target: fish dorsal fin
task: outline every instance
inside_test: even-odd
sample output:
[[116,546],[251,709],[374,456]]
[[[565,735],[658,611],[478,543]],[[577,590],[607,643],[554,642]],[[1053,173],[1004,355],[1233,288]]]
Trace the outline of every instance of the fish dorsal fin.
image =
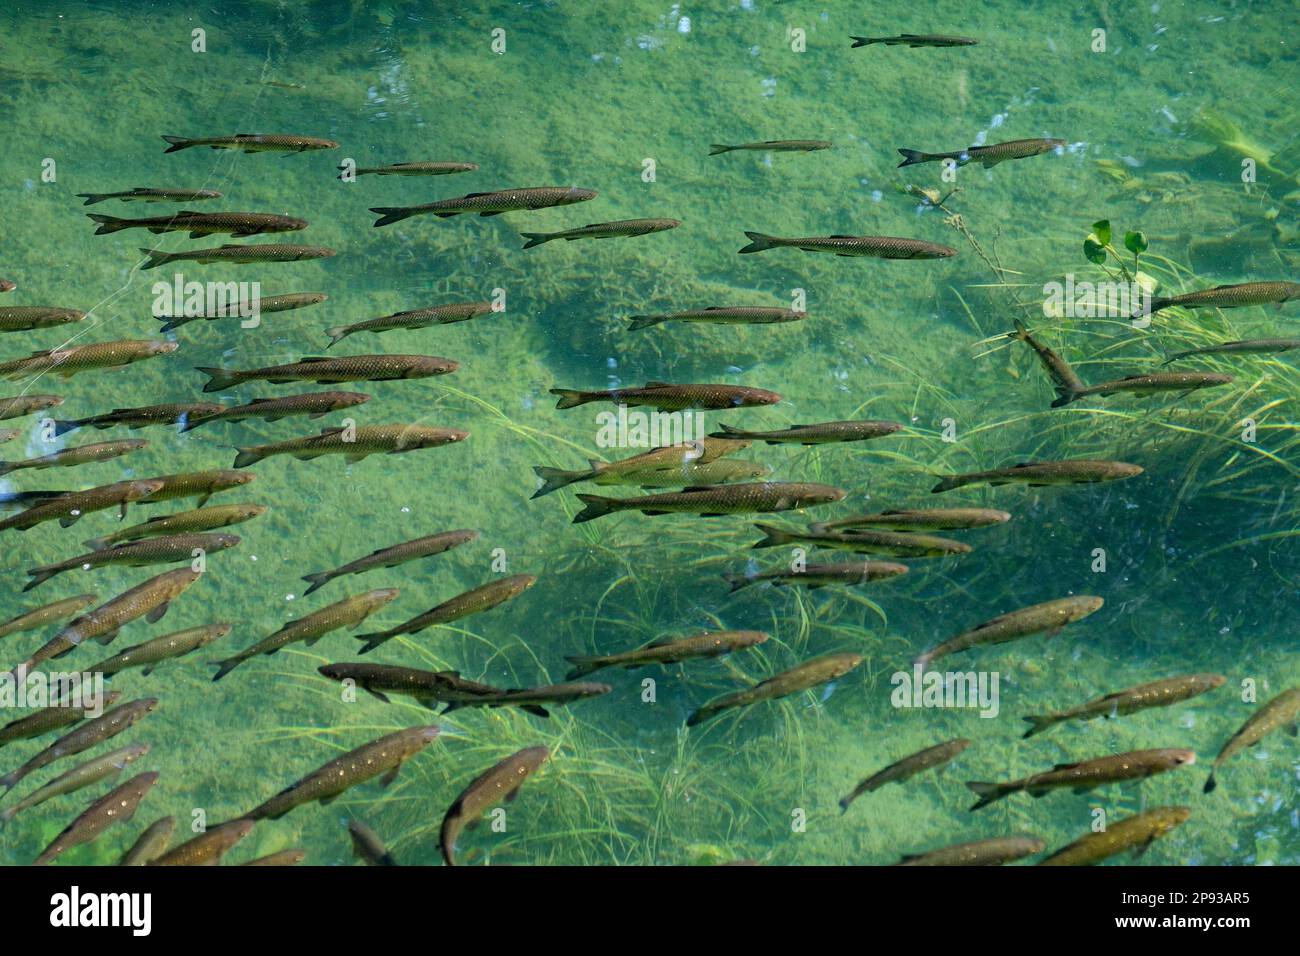
[[649,388],[658,388],[667,387],[671,384],[666,382],[657,380],[651,380],[646,382],[644,387]]
[[191,210],[181,210],[174,215],[179,216],[190,216],[203,215],[203,213],[199,211]]
[[328,357],[320,356],[305,356],[299,359],[299,363],[318,363],[330,361],[332,360]]
[[320,436],[332,435],[342,433],[346,429],[343,427],[328,427],[320,429]]
[[711,491],[717,489],[722,486],[716,485],[698,485],[696,486],[690,486],[683,489],[683,492],[700,492]]
[[462,675],[458,670],[448,670],[446,671],[441,671],[437,672],[438,677],[439,676],[458,678]]
[[856,237],[850,235],[842,234],[834,234],[829,238],[836,239],[851,239]]
[[1080,766],[1080,762],[1068,762],[1064,763],[1058,763],[1053,766],[1053,771],[1063,771],[1072,769]]
[[481,191],[479,192],[473,192],[466,194],[464,198],[468,199],[469,198],[481,197],[483,196],[492,195],[492,192]]
[[258,397],[249,400],[246,404],[251,405],[257,405],[277,401],[274,398]]
[[1044,463],[1042,462],[1032,461],[1017,462],[1013,467],[1016,468],[1024,468],[1033,467]]

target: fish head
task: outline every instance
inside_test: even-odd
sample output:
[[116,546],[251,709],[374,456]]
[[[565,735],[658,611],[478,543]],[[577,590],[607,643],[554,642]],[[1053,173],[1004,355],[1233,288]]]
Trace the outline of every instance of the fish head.
[[562,204],[567,204],[594,199],[597,195],[597,191],[593,190],[575,187],[571,187],[565,195]]
[[251,483],[256,477],[254,473],[247,471],[223,471],[218,474],[217,483],[224,487],[235,487],[245,485]]
[[283,217],[282,227],[284,231],[298,231],[306,228],[309,224],[306,220],[295,217],[287,217]]
[[832,670],[833,677],[837,678],[849,672],[861,664],[863,656],[853,653],[839,654]]
[[335,392],[332,396],[332,407],[336,410],[363,404],[371,400],[371,396],[363,393],[349,392]]
[[215,546],[214,550],[223,550],[232,548],[240,544],[241,540],[240,536],[232,534],[219,533],[210,536]]
[[166,485],[162,479],[146,479],[127,482],[125,490],[125,501],[137,501],[147,497],[159,491]]
[[256,504],[240,505],[237,514],[242,518],[249,519],[261,516],[269,510],[268,506]]
[[400,595],[400,590],[396,588],[373,589],[367,596],[368,602],[376,607],[380,607],[385,605],[396,599]]
[[847,492],[835,487],[823,485],[808,484],[796,495],[801,505],[812,505],[833,503],[842,500],[846,497]]
[[1171,748],[1161,752],[1161,760],[1167,763],[1170,768],[1174,768],[1184,766],[1190,766],[1196,763],[1196,755],[1194,751],[1185,749],[1175,749]]
[[168,341],[152,341],[147,344],[145,352],[152,356],[169,354],[178,350],[180,346],[180,342]]
[[756,388],[750,388],[733,403],[738,407],[749,407],[773,405],[781,401],[782,395],[773,391]]
[[1151,812],[1159,815],[1156,829],[1158,834],[1162,834],[1187,821],[1191,815],[1191,808],[1184,806],[1162,808]]
[[421,727],[415,728],[416,736],[421,746],[430,742],[437,738],[441,732],[441,727],[438,725],[427,725]]
[[1217,688],[1225,684],[1227,679],[1224,675],[1218,674],[1202,675],[1202,683],[1207,687],[1211,689]]
[[1099,610],[1104,604],[1104,599],[1098,596],[1084,595],[1074,599],[1067,615],[1069,621],[1077,621]]
[[409,374],[413,377],[419,374],[431,374],[435,375],[452,373],[460,369],[460,363],[455,360],[433,356],[424,356],[420,362],[414,364]]

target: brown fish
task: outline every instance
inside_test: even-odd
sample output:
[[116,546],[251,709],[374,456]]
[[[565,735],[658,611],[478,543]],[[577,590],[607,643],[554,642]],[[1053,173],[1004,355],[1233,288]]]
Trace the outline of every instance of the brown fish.
[[985,168],[990,168],[1004,161],[1026,158],[1064,149],[1069,143],[1064,139],[1037,138],[1017,140],[984,146],[973,146],[963,150],[943,153],[932,153],[909,149],[899,148],[898,152],[904,157],[904,161],[898,164],[900,168],[922,163],[951,160],[959,167],[973,161],[981,163]]
[[295,866],[303,862],[307,855],[307,851],[299,848],[293,848],[275,852],[239,865],[244,866],[273,867],[288,866]]
[[507,212],[539,209],[567,205],[596,198],[597,192],[575,187],[535,187],[487,192],[475,192],[462,197],[440,200],[428,204],[406,207],[374,207],[369,210],[381,216],[373,226],[382,227],[420,214],[432,214],[440,218],[446,218],[465,213],[477,213],[484,218]]
[[80,372],[90,370],[120,368],[142,360],[172,353],[179,348],[179,343],[153,340],[121,340],[83,345],[69,346],[48,350],[32,352],[29,357],[0,362],[0,377],[12,380],[45,373],[54,374],[66,379]]
[[899,576],[909,572],[908,566],[896,563],[865,560],[823,564],[805,564],[797,570],[786,568],[764,572],[727,573],[722,576],[731,586],[731,592],[765,581],[770,582],[775,586],[792,585],[803,585],[812,590],[827,586],[840,585],[853,586]]
[[441,554],[479,538],[479,531],[470,529],[460,529],[426,536],[376,550],[367,555],[332,570],[305,575],[302,579],[311,585],[304,591],[304,597],[338,577],[363,573],[380,568],[388,569],[413,561]]
[[200,472],[188,472],[154,477],[150,480],[161,482],[161,487],[140,500],[140,504],[150,504],[182,498],[197,497],[196,505],[201,507],[216,493],[248,484],[255,480],[255,474],[246,471],[214,469]]
[[768,444],[792,444],[811,445],[868,440],[893,434],[904,428],[899,423],[884,421],[862,420],[858,421],[836,421],[813,424],[796,425],[785,429],[769,431],[759,431],[738,429],[725,424],[720,424],[721,431],[710,435],[716,438],[740,438],[766,442]]
[[934,508],[930,509],[893,509],[882,512],[854,516],[810,525],[810,530],[818,532],[833,532],[865,529],[908,532],[913,531],[939,531],[972,529],[1003,523],[1011,519],[1011,514],[1001,510],[980,508],[955,508],[951,509]]
[[932,489],[932,493],[940,493],[974,484],[986,483],[993,486],[1021,483],[1034,487],[1091,483],[1127,479],[1143,473],[1143,469],[1139,466],[1123,462],[1105,460],[1069,459],[1060,461],[1024,462],[1008,468],[945,477]]
[[398,864],[386,847],[381,837],[370,827],[361,821],[352,818],[348,823],[348,831],[355,855],[369,866],[394,866]]
[[761,701],[778,699],[835,680],[856,668],[863,660],[862,656],[854,653],[833,653],[814,658],[745,689],[723,695],[708,702],[692,713],[686,722],[688,726],[697,725],[726,709],[748,705]]
[[842,500],[846,493],[841,489],[814,483],[759,482],[743,484],[705,486],[678,491],[619,499],[583,494],[577,496],[586,507],[573,518],[573,523],[581,523],[621,511],[635,510],[647,515],[686,513],[707,517],[760,512],[765,513],[801,509]]
[[238,448],[234,467],[246,467],[276,455],[289,455],[299,460],[312,460],[327,455],[342,455],[349,464],[357,463],[372,454],[394,455],[456,443],[468,439],[469,433],[463,430],[410,424],[380,425],[326,428],[317,435],[296,438],[263,445]]
[[333,358],[307,356],[296,363],[248,370],[233,370],[209,367],[195,367],[201,372],[209,376],[210,380],[204,388],[205,392],[221,391],[246,382],[264,380],[277,384],[301,381],[312,381],[322,385],[354,381],[382,381],[423,378],[455,372],[460,366],[456,361],[435,356],[390,354],[386,355],[364,355]]
[[173,232],[188,232],[191,238],[203,238],[211,234],[227,233],[236,238],[271,233],[297,231],[307,228],[307,220],[278,214],[238,212],[221,212],[207,213],[184,210],[173,215],[135,219],[128,219],[99,214],[86,214],[98,226],[95,235],[110,234],[133,228],[143,228],[154,234]]
[[1223,285],[1170,297],[1157,297],[1152,300],[1149,314],[1173,306],[1188,308],[1230,308],[1273,303],[1279,306],[1289,301],[1300,298],[1300,283],[1281,281],[1270,281]]
[[266,152],[299,153],[309,151],[339,148],[339,144],[331,140],[307,136],[276,134],[254,134],[240,133],[232,136],[201,138],[188,138],[166,135],[161,136],[169,145],[164,153],[172,153],[186,148],[207,146],[212,149],[234,149],[247,153]]
[[381,785],[387,787],[395,780],[403,764],[430,744],[441,733],[437,724],[409,728],[386,735],[330,761],[280,792],[244,816],[244,820],[278,819],[297,807],[312,801],[327,805],[350,788],[382,774]]
[[[464,678],[456,671],[426,671],[412,668],[361,662],[327,664],[318,668],[319,674],[340,682],[349,681],[384,703],[391,703],[389,694],[408,696],[430,709],[436,709],[440,703],[473,702],[505,694],[506,690]],[[539,706],[521,705],[521,709],[542,717],[550,715]]]
[[109,193],[93,194],[77,194],[78,198],[84,198],[86,206],[112,199],[116,199],[126,202],[138,201],[147,202],[187,202],[221,198],[223,194],[215,190],[207,189],[175,189],[136,187],[129,190]]
[[449,702],[443,714],[468,706],[483,706],[494,709],[506,706],[516,706],[524,711],[542,717],[549,717],[549,713],[543,705],[559,706],[590,698],[606,695],[612,691],[612,686],[603,683],[576,681],[535,687],[500,690],[485,694],[477,693],[464,694]]
[[559,388],[550,388],[550,393],[560,396],[555,408],[566,409],[598,401],[608,401],[617,405],[636,406],[648,406],[667,411],[678,411],[688,409],[724,409],[770,405],[780,401],[781,397],[778,393],[758,388],[720,384],[674,384],[652,381],[639,388],[635,387],[588,391]]
[[21,767],[0,778],[0,785],[9,790],[28,775],[49,765],[62,758],[75,755],[100,744],[125,731],[156,708],[158,701],[154,698],[142,698],[115,707],[92,719],[86,721],[31,758]]
[[1216,757],[1203,791],[1209,794],[1217,786],[1215,774],[1221,765],[1236,754],[1252,746],[1277,729],[1284,728],[1293,737],[1297,737],[1300,714],[1300,687],[1295,687],[1283,691],[1263,705],[1241,726],[1225,744]]
[[769,635],[761,631],[710,631],[683,638],[662,638],[636,649],[607,655],[589,656],[566,656],[566,660],[576,666],[566,675],[566,680],[572,680],[605,668],[618,667],[633,669],[652,664],[672,664],[698,658],[713,658],[756,646],[769,639]]
[[225,318],[239,318],[243,320],[269,313],[296,310],[325,302],[330,297],[320,292],[305,292],[265,296],[241,300],[218,300],[210,304],[205,303],[202,314],[165,315],[156,317],[163,321],[160,332],[167,332],[195,321],[214,321]]
[[413,330],[426,328],[436,324],[450,324],[470,320],[496,311],[492,302],[453,303],[417,310],[404,311],[347,325],[331,327],[325,330],[330,339],[329,348],[346,337],[359,332],[381,333],[394,330]]
[[173,262],[190,261],[201,264],[221,263],[240,264],[291,262],[329,258],[337,254],[336,250],[326,247],[285,243],[239,244],[226,243],[220,246],[204,249],[171,252],[143,248],[139,249],[147,258],[142,268],[148,270]]
[[716,144],[711,144],[709,155],[716,155],[733,151],[786,152],[807,152],[827,150],[833,148],[833,142],[819,140],[778,140],[774,141],[755,142],[736,145]]
[[1072,394],[1088,387],[1065,359],[1033,336],[1023,322],[1016,319],[1014,332],[1008,333],[1008,337],[1024,342],[1035,352],[1053,382],[1058,395]]
[[1183,806],[1155,808],[1115,822],[1102,831],[1089,833],[1041,861],[1038,865],[1059,866],[1092,865],[1130,849],[1138,856],[1142,855],[1155,840],[1167,834],[1190,817],[1191,809]]
[[896,865],[901,866],[978,866],[1001,865],[1041,852],[1045,846],[1045,842],[1035,837],[1021,836],[995,838],[954,845],[925,853],[904,855]]
[[[377,167],[359,167],[352,171],[357,176],[370,174],[382,176],[403,176],[444,175],[475,171],[479,168],[478,164],[466,162],[406,162]],[[338,166],[341,171],[339,178],[343,179],[348,166]]]
[[888,46],[905,45],[911,48],[942,48],[977,45],[979,40],[963,36],[902,34],[894,37],[872,37],[850,36],[853,41],[852,48],[857,48],[874,44],[882,44]]
[[176,827],[176,817],[169,816],[157,820],[142,832],[135,842],[119,861],[119,866],[144,866],[163,853],[169,844]]
[[437,605],[429,610],[387,630],[359,635],[358,639],[365,642],[359,653],[366,654],[396,636],[417,633],[432,626],[446,624],[473,614],[492,609],[514,598],[533,586],[537,579],[535,575],[519,574],[497,579],[465,592]]
[[119,426],[137,429],[149,426],[185,423],[188,428],[191,421],[197,417],[214,415],[226,407],[216,403],[195,402],[164,404],[134,408],[116,408],[109,412],[80,419],[64,420],[54,420],[54,434],[59,436],[82,427],[93,427],[101,430]]
[[30,569],[27,574],[32,578],[22,590],[29,591],[63,572],[76,569],[88,570],[111,565],[138,567],[180,562],[191,562],[201,554],[212,554],[237,546],[241,540],[238,536],[227,534],[184,534],[147,539],[139,542],[121,544],[111,548],[96,550],[59,562]]
[[0,530],[16,529],[24,531],[48,521],[57,520],[62,527],[69,527],[86,514],[116,507],[120,517],[124,517],[131,502],[139,502],[161,489],[164,483],[157,479],[118,482],[78,492],[54,493],[40,500],[30,508],[0,521]]
[[341,628],[357,626],[368,617],[395,599],[400,594],[396,588],[372,590],[343,599],[288,623],[271,635],[229,658],[212,662],[218,669],[212,680],[217,681],[244,662],[257,656],[273,654],[291,644],[301,642],[310,647],[327,634]]
[[1081,762],[1056,764],[1051,770],[1020,779],[1002,783],[968,782],[967,787],[980,797],[970,811],[977,810],[1011,794],[1024,791],[1037,798],[1057,789],[1067,788],[1078,794],[1086,793],[1105,784],[1123,781],[1139,781],[1158,774],[1194,764],[1197,758],[1192,750],[1165,748],[1116,754]]
[[743,255],[777,248],[793,248],[808,252],[826,252],[842,257],[864,257],[899,260],[934,259],[954,257],[958,250],[948,246],[916,239],[879,236],[853,236],[838,234],[826,237],[802,237],[796,238],[778,237],[750,231],[745,231],[750,243],[739,251]]
[[935,745],[901,759],[859,782],[850,793],[839,801],[841,811],[846,812],[853,801],[864,794],[872,792],[891,782],[902,782],[924,771],[942,766],[952,761],[970,745],[971,740],[958,738]]
[[464,829],[475,826],[486,811],[499,804],[513,802],[523,782],[550,757],[550,749],[546,746],[537,746],[521,750],[503,760],[474,779],[452,804],[444,816],[440,830],[440,847],[447,866],[455,865],[455,845],[459,836]]
[[47,865],[67,850],[94,840],[115,823],[129,821],[160,775],[156,771],[138,775],[97,800],[71,823],[39,854],[32,864],[38,866]]
[[30,610],[24,611],[6,621],[0,623],[0,638],[13,634],[38,629],[69,618],[93,604],[97,599],[95,594],[87,593],[53,602]]
[[0,398],[0,420],[8,420],[22,417],[62,405],[65,399],[61,396],[40,394],[25,394],[11,397]]
[[[1181,351],[1166,358],[1162,365],[1193,356],[1220,354],[1277,354],[1300,348],[1300,339],[1292,338],[1262,338],[1256,339],[1230,341],[1224,343]],[[0,400],[1,408],[4,400]]]
[[685,310],[668,314],[629,316],[628,331],[638,330],[669,322],[679,321],[693,323],[739,325],[784,323],[805,320],[809,313],[790,309],[769,307],[709,307],[700,309]]
[[0,477],[20,470],[40,470],[56,467],[71,467],[108,461],[141,449],[148,445],[147,441],[138,439],[96,443],[72,447],[42,456],[12,461],[0,461]]
[[681,220],[663,218],[633,219],[589,224],[576,228],[547,233],[524,232],[520,234],[527,240],[523,248],[527,249],[558,239],[570,241],[582,239],[600,239],[616,237],[635,237],[674,229],[681,225]]
[[[78,701],[77,696],[65,696],[56,704],[40,709],[29,715],[12,721],[0,728],[0,747],[12,742],[34,738],[81,722],[91,716],[83,706],[86,701]],[[115,705],[122,695],[120,691],[106,691],[96,710],[101,711]]]
[[1105,601],[1101,598],[1089,595],[1079,595],[1049,601],[1018,609],[995,617],[955,636],[917,657],[914,666],[925,668],[938,658],[979,646],[1005,643],[1043,632],[1052,637],[1067,625],[1087,617],[1102,607]]
[[664,471],[688,472],[696,466],[705,465],[750,447],[751,441],[708,437],[655,448],[619,461],[609,462],[591,459],[587,470],[567,471],[538,465],[533,470],[543,481],[543,485],[532,497],[537,498],[551,493],[565,486],[583,481],[592,481],[598,484],[624,484],[628,475]]
[[544,482],[532,497],[536,498],[576,482],[590,480],[599,485],[625,485],[643,488],[677,488],[700,487],[764,479],[772,473],[771,467],[748,461],[719,459],[705,463],[686,459],[680,466],[639,471],[624,470],[572,471],[535,466],[534,471]]
[[18,307],[0,307],[0,333],[7,332],[27,331],[57,327],[83,320],[87,313],[75,309],[41,306],[22,306]]
[[754,549],[792,545],[804,545],[863,553],[915,558],[926,557],[942,557],[969,553],[972,549],[968,544],[950,539],[922,534],[867,530],[844,532],[825,532],[814,530],[815,524],[809,530],[785,529],[765,524],[755,524],[756,528],[764,533],[766,537],[753,545]]
[[1167,391],[1186,392],[1233,383],[1233,377],[1225,374],[1202,372],[1159,372],[1133,375],[1121,379],[1077,388],[1057,388],[1058,398],[1051,403],[1052,407],[1061,407],[1094,395],[1105,396],[1121,393],[1133,393],[1144,396]]
[[106,678],[130,668],[140,667],[142,676],[149,676],[160,663],[187,655],[228,635],[232,629],[232,624],[218,623],[183,630],[161,636],[133,646],[87,669],[88,673],[100,673]]
[[236,423],[251,419],[273,422],[292,416],[304,416],[310,419],[316,419],[332,412],[361,405],[369,401],[371,397],[363,393],[340,391],[302,393],[278,398],[257,398],[243,405],[231,407],[213,405],[214,411],[210,413],[191,417],[180,430],[188,431],[205,424],[222,421]]
[[1031,715],[1023,718],[1032,725],[1022,737],[1027,738],[1042,732],[1062,722],[1073,720],[1088,720],[1128,715],[1149,708],[1167,706],[1193,698],[1223,685],[1227,681],[1223,675],[1204,673],[1164,679],[1121,690],[1065,710],[1044,715]]
[[72,793],[108,779],[115,779],[126,766],[148,754],[150,750],[149,744],[134,744],[116,750],[86,762],[59,776],[13,805],[0,812],[0,825],[6,824],[22,811],[39,805],[55,797]]
[[0,278],[0,293],[10,292],[15,290],[17,288],[17,284],[11,280]]
[[157,517],[106,536],[85,541],[84,545],[93,550],[102,550],[116,544],[161,536],[212,531],[247,521],[266,513],[267,506],[252,504],[214,506]]
[[215,866],[236,845],[249,834],[256,823],[250,819],[239,819],[208,828],[189,840],[158,856],[146,865],[153,866]]

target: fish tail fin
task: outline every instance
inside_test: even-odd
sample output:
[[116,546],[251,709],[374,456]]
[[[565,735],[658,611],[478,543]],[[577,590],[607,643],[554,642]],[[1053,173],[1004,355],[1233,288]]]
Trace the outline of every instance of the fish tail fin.
[[244,658],[236,657],[222,660],[208,662],[213,666],[217,666],[217,670],[211,679],[215,682],[220,680],[243,662]]
[[10,790],[18,783],[21,778],[18,769],[0,778],[0,786],[4,787],[6,791]]
[[358,635],[358,639],[365,642],[358,652],[360,654],[367,654],[371,651],[381,646],[388,638],[381,632],[375,632],[366,634]]
[[968,809],[972,812],[990,804],[1008,795],[1013,789],[1001,784],[987,782],[971,781],[966,783],[967,787],[979,797],[978,801]]
[[1036,735],[1048,729],[1057,723],[1057,719],[1049,715],[1028,715],[1022,719],[1031,724],[1030,728],[1021,736],[1026,739]]
[[0,461],[0,476],[7,475],[16,469],[16,462]]
[[381,218],[374,223],[374,227],[380,227],[401,221],[409,217],[414,214],[406,207],[374,207],[369,210],[374,213],[379,214]]
[[85,423],[81,420],[53,420],[54,430],[54,436],[58,437],[83,426]]
[[209,376],[209,381],[204,387],[203,392],[209,392],[220,391],[231,387],[239,383],[240,379],[237,372],[221,368],[211,367],[195,367],[197,371]]
[[261,461],[265,456],[261,450],[255,447],[244,447],[236,449],[237,453],[233,466],[235,468],[241,468],[255,464]]
[[537,476],[543,480],[543,485],[530,497],[535,499],[549,494],[574,483],[579,482],[591,476],[592,472],[588,471],[571,471],[543,466],[535,466],[533,470]]
[[82,198],[87,201],[82,205],[90,205],[107,200],[109,196],[105,194],[77,194],[77,198]]
[[57,566],[48,566],[30,569],[27,573],[31,578],[22,588],[23,592],[30,591],[59,573]]
[[573,518],[573,523],[583,523],[613,513],[616,509],[617,499],[588,494],[578,494],[577,496],[584,504],[585,508]]
[[1149,300],[1147,307],[1144,312],[1140,307],[1134,310],[1133,318],[1140,318],[1152,315],[1157,312],[1169,306],[1173,301],[1167,297],[1154,297]]
[[302,580],[309,582],[309,587],[303,592],[304,596],[312,593],[322,587],[332,579],[330,572],[319,572],[303,576]]
[[101,214],[86,214],[90,219],[98,225],[94,235],[111,234],[131,226],[130,220]]
[[1057,397],[1051,404],[1051,408],[1059,408],[1072,403],[1083,396],[1083,382],[1056,382],[1054,387]]
[[559,388],[553,388],[548,391],[555,395],[560,396],[556,406],[557,409],[566,409],[585,404],[591,400],[586,393],[580,390]]
[[162,138],[169,144],[169,148],[165,150],[165,153],[171,153],[196,145],[196,141],[180,137],[163,134]]
[[596,662],[598,658],[582,656],[566,656],[565,660],[575,665],[566,675],[565,680],[571,681],[577,679],[598,669]]
[[1203,788],[1203,793],[1207,794],[1213,792],[1217,786],[1217,782],[1215,778],[1215,771],[1211,770],[1210,774]]
[[666,320],[666,316],[639,315],[629,317],[630,323],[628,327],[628,331],[639,330],[660,324]]
[[111,545],[111,541],[106,537],[88,539],[82,544],[91,551],[98,551],[103,550]]
[[730,586],[730,593],[733,593],[754,583],[754,579],[747,575],[742,573],[726,573],[721,576]]
[[749,231],[745,231],[745,235],[751,240],[750,244],[739,250],[740,254],[754,253],[773,248],[777,245],[774,237],[765,234]]
[[963,476],[958,475],[943,476],[935,487],[931,489],[932,493],[941,493],[953,490],[963,486],[966,482]]
[[735,146],[723,144],[710,144],[709,155],[716,155],[732,151],[737,148]]
[[903,148],[899,148],[898,151],[904,158],[903,162],[899,163],[897,168],[900,168],[916,164],[928,162],[936,158],[931,154],[916,150]]
[[147,256],[147,260],[142,267],[142,269],[152,269],[171,261],[173,254],[165,251],[140,248],[139,251]]
[[1012,332],[1007,333],[1007,337],[1013,339],[1021,341],[1026,341],[1030,335],[1030,331],[1023,321],[1017,318],[1013,322],[1014,328]]
[[524,232],[520,235],[527,240],[523,248],[528,249],[547,242],[558,237],[553,233],[538,233]]
[[330,338],[330,343],[326,346],[327,350],[350,334],[347,326],[337,326],[325,329],[325,332]]
[[850,38],[854,41],[851,48],[857,48],[877,43],[884,42],[884,38],[861,37],[851,35]]
[[755,522],[754,527],[765,534],[765,538],[754,545],[753,548],[764,548],[777,546],[791,542],[795,539],[789,532],[775,526]]
[[714,716],[720,709],[711,703],[706,703],[690,714],[686,721],[687,726],[695,726]]
[[2,828],[17,815],[18,811],[17,806],[8,808],[0,812],[0,828]]

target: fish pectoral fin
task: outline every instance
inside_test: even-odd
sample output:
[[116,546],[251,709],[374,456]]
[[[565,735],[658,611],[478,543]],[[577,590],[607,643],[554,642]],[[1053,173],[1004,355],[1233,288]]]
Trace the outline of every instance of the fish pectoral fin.
[[390,697],[381,692],[368,687],[364,687],[363,689],[372,696],[384,703],[391,703]]
[[523,705],[520,709],[525,712],[537,716],[549,719],[550,715],[548,711],[543,707],[539,705]]
[[1060,771],[1073,769],[1079,765],[1078,762],[1069,762],[1065,763],[1058,763],[1053,766],[1053,771]]
[[328,806],[338,798],[339,794],[335,793],[321,798],[318,802],[320,806]]
[[164,602],[150,611],[146,616],[146,621],[151,624],[160,620],[167,612],[170,606],[170,602]]
[[367,453],[362,452],[350,454],[345,456],[345,462],[348,464],[354,464],[363,460],[367,457]]
[[402,764],[398,763],[392,768],[381,778],[380,783],[381,787],[387,788],[396,780],[399,774]]
[[1134,848],[1132,856],[1135,859],[1141,858],[1154,842],[1156,838],[1152,836],[1139,844]]

